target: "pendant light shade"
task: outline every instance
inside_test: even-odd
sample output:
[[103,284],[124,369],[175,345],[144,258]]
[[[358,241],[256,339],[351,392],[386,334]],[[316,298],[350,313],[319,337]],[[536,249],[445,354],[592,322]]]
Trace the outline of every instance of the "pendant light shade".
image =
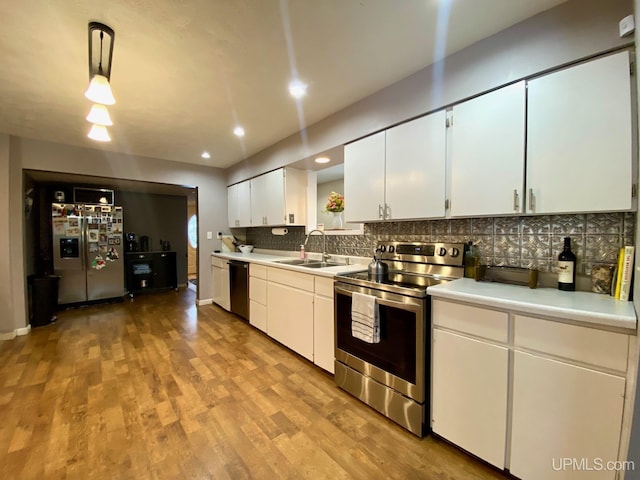
[[93,124],[88,135],[89,138],[94,140],[103,142],[107,142],[111,141],[107,128],[102,125]]
[[89,86],[85,93],[85,97],[95,103],[106,105],[111,105],[115,104],[115,99],[112,93],[110,85],[107,77],[96,73],[92,78]]
[[107,109],[104,105],[100,104],[94,104],[86,118],[90,122],[97,125],[110,126],[114,124],[110,118],[109,113]]

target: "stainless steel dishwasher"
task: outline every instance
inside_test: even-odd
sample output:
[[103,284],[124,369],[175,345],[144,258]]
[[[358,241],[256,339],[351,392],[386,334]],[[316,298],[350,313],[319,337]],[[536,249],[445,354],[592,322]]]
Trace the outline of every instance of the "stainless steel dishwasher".
[[230,306],[231,312],[249,321],[249,272],[248,263],[239,261],[228,260],[229,269],[230,291]]

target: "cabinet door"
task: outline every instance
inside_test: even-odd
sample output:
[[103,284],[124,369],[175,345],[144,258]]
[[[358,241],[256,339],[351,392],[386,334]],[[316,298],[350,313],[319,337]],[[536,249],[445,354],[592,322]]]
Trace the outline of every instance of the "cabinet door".
[[524,176],[525,128],[525,82],[519,82],[454,106],[453,111],[453,123],[451,135],[451,185],[450,196],[452,216],[500,215],[522,212]]
[[[512,430],[510,472],[517,477],[525,479],[615,479],[616,471],[597,470],[594,460],[599,459],[605,462],[617,460],[620,437],[625,387],[625,378],[619,377],[517,351],[514,358]],[[574,466],[562,467],[562,459],[573,459],[577,462],[588,462],[582,467],[592,467],[592,471]]]
[[466,337],[435,329],[433,333],[432,398],[432,428],[434,432],[475,455],[500,468],[504,468],[505,462],[508,378],[508,349]]
[[259,176],[251,180],[251,203],[252,225],[256,226],[265,225],[281,225],[285,223],[285,200],[284,179],[283,170],[279,169]]
[[268,335],[307,359],[313,361],[313,293],[303,291],[275,283],[269,282],[267,286],[267,331]]
[[217,267],[212,267],[212,301],[226,310],[230,310],[230,299],[229,276],[229,270]]
[[443,217],[445,212],[446,112],[441,111],[387,130],[386,135],[385,199],[387,206],[387,219],[402,219]]
[[229,227],[239,227],[238,210],[238,184],[227,187],[228,211],[228,223]]
[[267,332],[267,307],[264,305],[253,300],[250,300],[250,324],[255,327],[264,332]]
[[531,80],[528,85],[527,186],[534,195],[528,202],[528,213],[548,213],[594,211],[624,210],[632,208],[632,135],[630,74],[628,52],[622,52]]
[[334,342],[334,309],[333,298],[331,298],[315,295],[314,300],[314,363],[333,374],[334,370],[335,349]]
[[381,132],[344,146],[344,172],[345,208],[346,221],[350,222],[383,220],[383,212],[385,200],[384,184],[385,180],[385,132]]
[[237,189],[237,212],[238,226],[243,227],[251,226],[251,194],[250,181],[245,181],[236,185]]

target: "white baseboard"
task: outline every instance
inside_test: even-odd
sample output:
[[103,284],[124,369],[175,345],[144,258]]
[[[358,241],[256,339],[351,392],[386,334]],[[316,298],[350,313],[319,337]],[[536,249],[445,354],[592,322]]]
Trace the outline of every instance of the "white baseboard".
[[16,336],[20,336],[25,335],[30,333],[31,329],[31,325],[30,324],[25,327],[21,328],[19,328],[11,332],[8,332],[0,333],[0,340],[10,340],[16,338]]
[[213,303],[212,297],[208,299],[204,299],[198,300],[196,302],[197,306],[209,305]]

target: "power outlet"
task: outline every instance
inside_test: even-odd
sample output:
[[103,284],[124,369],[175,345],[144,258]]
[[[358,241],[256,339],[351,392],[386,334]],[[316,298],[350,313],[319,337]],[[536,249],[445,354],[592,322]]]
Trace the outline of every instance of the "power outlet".
[[634,32],[635,26],[634,17],[633,15],[629,15],[623,18],[619,23],[619,31],[620,37],[625,37],[623,36],[629,35]]
[[212,232],[209,231],[206,233],[207,239],[212,239],[213,237],[213,236]]

